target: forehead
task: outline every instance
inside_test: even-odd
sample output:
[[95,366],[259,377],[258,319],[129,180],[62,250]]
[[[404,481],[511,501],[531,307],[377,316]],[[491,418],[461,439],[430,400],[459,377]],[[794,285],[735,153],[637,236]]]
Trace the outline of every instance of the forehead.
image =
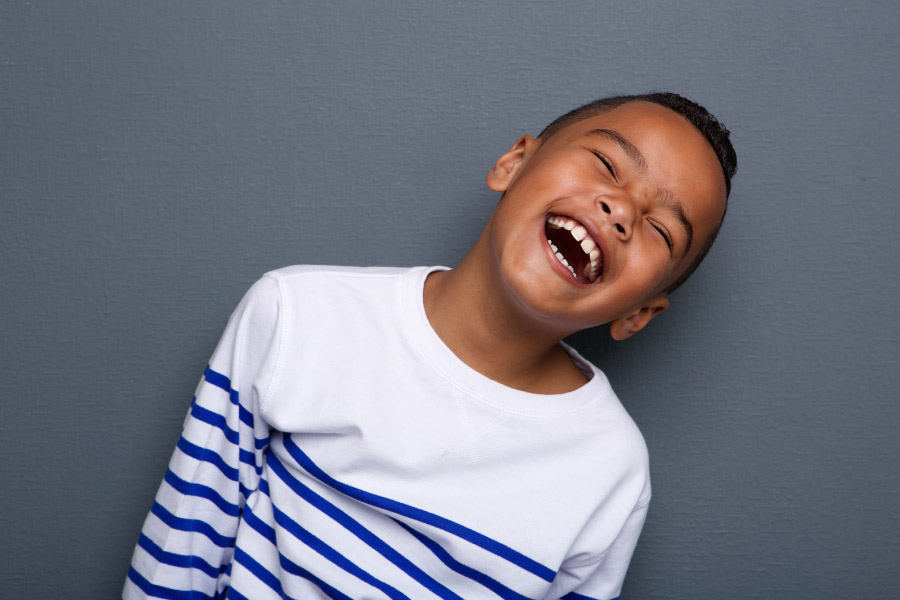
[[721,166],[713,149],[702,133],[681,115],[666,107],[646,101],[632,101],[573,123],[556,132],[544,145],[550,146],[571,144],[600,130],[612,131],[637,148],[653,169],[665,171],[665,175],[677,175],[672,171],[686,164],[704,168],[702,173],[698,173],[697,180],[702,175],[706,176],[708,187],[721,188],[724,198],[724,177]]

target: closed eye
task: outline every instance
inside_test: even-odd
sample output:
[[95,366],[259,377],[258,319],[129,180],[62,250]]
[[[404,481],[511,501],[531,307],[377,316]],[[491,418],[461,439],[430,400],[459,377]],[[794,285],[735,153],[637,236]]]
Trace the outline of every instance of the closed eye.
[[605,156],[598,151],[594,149],[590,148],[585,148],[590,152],[596,156],[605,166],[610,173],[617,182],[618,180],[617,174],[614,166],[610,160]]
[[665,241],[668,247],[671,255],[674,249],[674,245],[672,240],[667,231],[661,226],[656,223],[651,222],[651,224],[659,233]]

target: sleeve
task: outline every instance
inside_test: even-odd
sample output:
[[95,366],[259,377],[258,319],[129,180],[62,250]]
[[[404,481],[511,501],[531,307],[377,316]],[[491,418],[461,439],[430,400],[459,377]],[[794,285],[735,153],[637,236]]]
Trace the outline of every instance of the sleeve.
[[575,557],[565,562],[554,580],[546,600],[618,600],[632,556],[645,521],[649,502],[649,498],[637,506],[628,517],[617,537],[602,555],[590,557]]
[[169,465],[138,539],[122,596],[123,600],[152,597],[175,598],[221,598],[228,586],[231,561],[241,512],[248,497],[259,485],[264,456],[269,444],[269,427],[261,415],[260,405],[276,366],[279,342],[280,301],[278,281],[266,275],[252,286],[234,312],[198,386]]

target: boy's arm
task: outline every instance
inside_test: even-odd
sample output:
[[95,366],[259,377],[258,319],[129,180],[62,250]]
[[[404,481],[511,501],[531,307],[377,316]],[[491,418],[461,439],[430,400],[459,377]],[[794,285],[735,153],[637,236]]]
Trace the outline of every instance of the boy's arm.
[[627,569],[646,517],[649,501],[648,499],[637,506],[626,521],[619,534],[607,550],[599,557],[574,558],[564,563],[557,575],[545,600],[618,600]]
[[228,584],[240,514],[248,497],[258,488],[265,450],[268,446],[269,429],[260,413],[260,404],[274,368],[277,352],[280,302],[277,281],[267,275],[252,286],[232,315],[198,387],[169,466],[138,540],[123,593],[123,600],[152,597],[180,597],[185,592],[199,592],[208,597],[217,597]]

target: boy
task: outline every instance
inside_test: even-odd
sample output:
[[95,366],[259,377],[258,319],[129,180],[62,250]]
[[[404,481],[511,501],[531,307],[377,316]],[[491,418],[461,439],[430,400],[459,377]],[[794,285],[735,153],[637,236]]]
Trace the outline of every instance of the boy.
[[608,322],[614,339],[629,338],[670,305],[667,297],[697,265],[712,243],[723,217],[736,162],[726,129],[700,106],[672,93],[602,99],[561,117],[536,138],[525,135],[488,171],[487,186],[504,194],[477,243],[456,268],[372,269],[292,267],[269,273],[254,285],[233,314],[200,384],[170,466],[138,541],[123,597],[202,598],[531,598],[608,599],[617,597],[651,498],[644,441],[601,372],[560,341],[572,332]]

